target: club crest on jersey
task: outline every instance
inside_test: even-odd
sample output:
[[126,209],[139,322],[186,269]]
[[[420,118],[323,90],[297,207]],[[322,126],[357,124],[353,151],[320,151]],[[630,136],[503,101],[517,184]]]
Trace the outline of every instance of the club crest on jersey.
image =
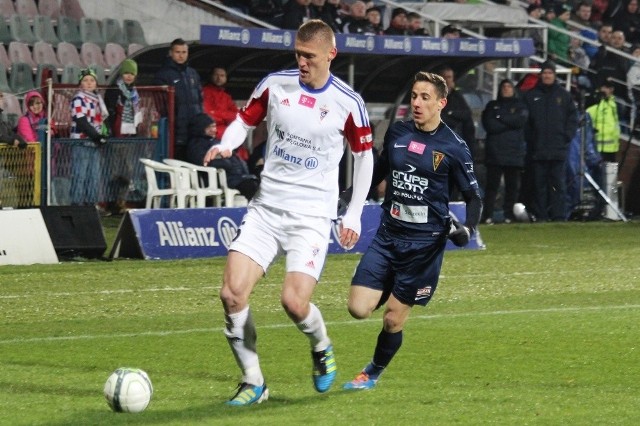
[[433,170],[436,171],[439,166],[444,158],[445,158],[445,155],[442,153],[437,151],[433,151]]
[[281,130],[280,125],[276,124],[275,128],[275,132],[279,140],[284,140],[285,138],[285,132]]
[[329,111],[327,107],[325,106],[324,106],[320,108],[320,120],[322,121],[327,115]]
[[311,108],[313,108],[315,104],[316,100],[315,98],[302,94],[301,93],[298,103],[303,106]]
[[426,145],[415,141],[411,141],[408,146],[408,151],[413,152],[419,154],[423,154],[426,147]]

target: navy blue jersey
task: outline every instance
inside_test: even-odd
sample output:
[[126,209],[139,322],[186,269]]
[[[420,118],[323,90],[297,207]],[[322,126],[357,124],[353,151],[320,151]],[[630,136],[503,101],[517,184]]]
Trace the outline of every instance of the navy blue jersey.
[[435,131],[424,132],[417,129],[413,120],[393,123],[385,134],[383,150],[376,166],[376,174],[385,175],[387,183],[385,199],[382,205],[383,210],[382,225],[399,236],[411,239],[420,239],[434,237],[442,234],[447,228],[450,219],[448,203],[453,184],[462,192],[468,191],[479,192],[477,180],[475,176],[472,158],[467,144],[445,124],[441,123]]

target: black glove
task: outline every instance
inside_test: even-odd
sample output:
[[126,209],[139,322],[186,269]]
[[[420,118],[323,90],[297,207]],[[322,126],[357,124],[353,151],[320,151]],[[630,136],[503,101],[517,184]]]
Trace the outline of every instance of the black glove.
[[25,141],[21,138],[15,140],[18,140],[18,145],[17,145],[19,149],[26,149],[27,145],[28,145],[26,141]]
[[337,211],[337,216],[339,217],[344,216],[349,206],[352,196],[353,191],[353,187],[349,187],[340,193],[338,202]]
[[453,242],[453,244],[459,247],[464,247],[470,242],[471,232],[468,228],[457,221],[452,219],[451,228],[448,238]]

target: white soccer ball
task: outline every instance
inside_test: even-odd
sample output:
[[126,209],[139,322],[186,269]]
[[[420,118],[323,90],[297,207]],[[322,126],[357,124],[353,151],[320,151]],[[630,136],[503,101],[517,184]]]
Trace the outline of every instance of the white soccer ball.
[[104,387],[104,395],[110,408],[116,412],[126,412],[135,413],[142,412],[149,405],[153,391],[152,384],[146,372],[140,369],[134,368],[117,368],[110,376],[107,380]]
[[521,203],[515,203],[513,207],[513,212],[515,219],[519,222],[531,222],[531,218],[529,214],[526,209],[525,205]]

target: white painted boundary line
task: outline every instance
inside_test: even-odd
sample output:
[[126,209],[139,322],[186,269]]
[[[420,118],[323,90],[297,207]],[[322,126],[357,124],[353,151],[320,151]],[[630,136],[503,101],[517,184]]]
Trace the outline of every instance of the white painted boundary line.
[[[441,319],[509,315],[532,314],[559,313],[575,313],[605,311],[616,310],[631,310],[640,309],[640,305],[636,304],[630,305],[603,306],[581,307],[565,307],[538,309],[508,310],[454,314],[420,315],[410,317],[409,320]],[[23,338],[0,340],[0,345],[31,343],[42,343],[62,341],[90,340],[101,339],[111,339],[152,336],[169,336],[187,334],[222,332],[224,328],[194,328],[196,329],[161,331],[154,331],[135,333],[122,333],[98,335],[59,336],[45,337]],[[327,322],[327,326],[353,325],[376,321],[380,321],[379,317],[362,320],[354,320]],[[287,327],[293,327],[292,323],[276,324],[256,327],[259,329],[277,329]]]

